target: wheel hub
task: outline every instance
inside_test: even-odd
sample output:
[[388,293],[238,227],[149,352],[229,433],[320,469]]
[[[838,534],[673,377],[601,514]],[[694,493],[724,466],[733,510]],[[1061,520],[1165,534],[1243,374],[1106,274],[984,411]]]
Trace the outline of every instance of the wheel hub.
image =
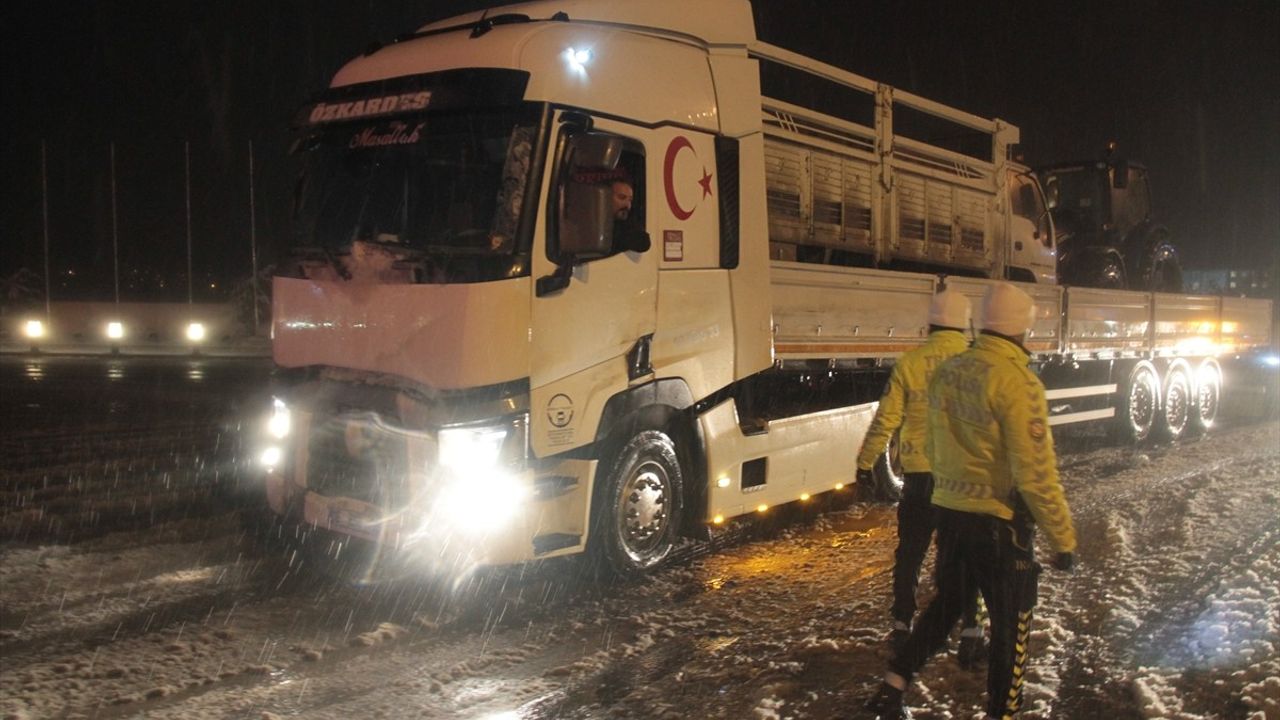
[[620,500],[620,529],[624,543],[634,551],[645,551],[662,537],[667,521],[667,494],[669,483],[666,473],[661,466],[655,463],[646,463],[638,468],[623,488]]
[[1218,391],[1216,382],[1208,382],[1202,381],[1200,385],[1199,392],[1198,412],[1200,419],[1202,425],[1207,426],[1216,418],[1218,401]]
[[1143,431],[1150,425],[1153,413],[1154,403],[1154,393],[1147,379],[1143,378],[1134,383],[1130,398],[1130,418],[1135,428]]
[[1176,384],[1170,390],[1166,402],[1166,419],[1170,428],[1174,430],[1180,430],[1187,420],[1187,398],[1183,386]]

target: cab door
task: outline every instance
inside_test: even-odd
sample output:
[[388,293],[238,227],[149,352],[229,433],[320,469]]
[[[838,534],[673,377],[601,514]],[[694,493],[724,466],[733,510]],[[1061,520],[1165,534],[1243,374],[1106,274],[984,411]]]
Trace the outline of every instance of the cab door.
[[1057,260],[1053,226],[1046,199],[1037,179],[1030,172],[1014,170],[1009,173],[1008,183],[1009,205],[1011,209],[1009,221],[1009,279],[1034,282],[1051,285],[1056,283]]
[[[655,331],[658,267],[656,253],[647,249],[647,194],[643,129],[615,121],[560,111],[553,125],[543,205],[532,257],[532,299],[530,391],[531,443],[535,456],[544,457],[593,442],[605,401],[635,380],[633,350],[644,346]],[[614,204],[619,181],[631,186],[630,206],[623,215]],[[583,237],[583,227],[596,229]]]

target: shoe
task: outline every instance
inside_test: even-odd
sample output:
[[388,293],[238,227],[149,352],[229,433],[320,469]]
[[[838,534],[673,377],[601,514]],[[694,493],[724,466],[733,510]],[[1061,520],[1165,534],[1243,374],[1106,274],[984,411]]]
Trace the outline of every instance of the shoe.
[[887,638],[887,641],[891,651],[895,655],[899,653],[905,646],[910,635],[910,630],[909,625],[901,621],[895,621],[894,626]]
[[882,682],[876,693],[865,705],[865,709],[876,714],[877,720],[910,720],[910,714],[903,702],[903,691]]
[[957,652],[957,661],[961,668],[967,671],[971,671],[979,669],[985,665],[987,658],[987,649],[983,637],[979,636],[961,636]]

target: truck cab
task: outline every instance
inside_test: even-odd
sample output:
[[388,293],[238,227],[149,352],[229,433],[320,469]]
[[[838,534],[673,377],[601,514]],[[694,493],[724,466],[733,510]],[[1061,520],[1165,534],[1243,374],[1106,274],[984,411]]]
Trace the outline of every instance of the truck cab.
[[1048,199],[1036,175],[1028,167],[1012,165],[1008,172],[1009,229],[1008,234],[1009,253],[1008,268],[1004,277],[1011,280],[1052,285],[1059,282],[1058,239]]
[[[645,567],[663,558],[688,518],[684,485],[698,475],[696,402],[772,364],[762,176],[739,177],[743,162],[762,166],[758,74],[744,47],[755,35],[746,0],[719,0],[691,12],[683,2],[601,3],[571,1],[530,3],[433,24],[349,62],[297,117],[299,179],[292,259],[273,282],[273,349],[279,377],[275,426],[289,429],[266,486],[274,512],[338,534],[388,544],[432,558],[462,548],[454,564],[500,564],[582,551],[594,516],[613,517],[605,551],[618,566]],[[617,183],[629,185],[630,208],[622,213],[613,201]]]

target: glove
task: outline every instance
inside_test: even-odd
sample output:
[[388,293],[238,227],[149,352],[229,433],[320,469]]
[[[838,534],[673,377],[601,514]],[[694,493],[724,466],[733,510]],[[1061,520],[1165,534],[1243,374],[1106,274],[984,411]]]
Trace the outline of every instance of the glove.
[[1074,565],[1074,555],[1070,552],[1058,552],[1054,559],[1052,565],[1055,570],[1066,572],[1071,572]]
[[855,476],[856,484],[861,488],[865,490],[870,490],[874,488],[875,482],[873,471],[870,469],[857,469]]

